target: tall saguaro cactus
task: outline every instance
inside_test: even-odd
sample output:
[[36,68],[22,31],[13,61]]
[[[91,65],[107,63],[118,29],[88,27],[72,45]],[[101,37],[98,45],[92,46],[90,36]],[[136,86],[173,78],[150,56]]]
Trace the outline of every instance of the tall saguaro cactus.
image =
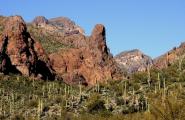
[[158,71],[158,79],[157,77],[158,83],[158,87],[160,91],[161,86],[160,75]]

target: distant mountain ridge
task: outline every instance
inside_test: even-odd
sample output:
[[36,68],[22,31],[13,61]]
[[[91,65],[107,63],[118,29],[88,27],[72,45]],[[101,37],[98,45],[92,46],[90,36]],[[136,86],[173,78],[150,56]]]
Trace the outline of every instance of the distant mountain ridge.
[[146,71],[148,66],[154,65],[153,64],[152,58],[146,55],[139,50],[137,49],[133,49],[135,50],[126,51],[122,52],[114,57],[115,61],[117,62],[120,67],[120,68],[125,69],[128,73],[132,73],[137,72]]
[[127,73],[142,72],[147,70],[148,64],[151,67],[155,68],[160,69],[166,68],[171,65],[175,62],[180,59],[184,59],[185,57],[185,42],[183,42],[179,47],[175,47],[171,50],[160,56],[156,58],[152,59],[150,56],[146,55],[139,50],[137,49],[122,52],[114,57],[115,60],[118,64],[121,69],[127,71]]
[[38,27],[47,29],[48,31],[55,32],[62,32],[66,34],[77,34],[79,33],[84,34],[84,30],[79,26],[74,23],[76,22],[74,22],[68,18],[66,17],[59,17],[48,19],[43,16],[38,16],[36,17],[35,17],[31,24],[32,24]]

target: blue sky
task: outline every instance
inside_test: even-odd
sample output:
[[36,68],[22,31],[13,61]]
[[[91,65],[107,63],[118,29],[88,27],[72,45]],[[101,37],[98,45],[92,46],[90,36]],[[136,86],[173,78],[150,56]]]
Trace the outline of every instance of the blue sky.
[[107,42],[108,46],[113,54],[114,55],[125,50],[130,50],[136,48],[140,49],[145,53],[153,57],[156,57],[164,53],[175,46],[178,46],[181,42],[185,41],[185,0],[8,0],[1,2],[0,7],[0,14],[5,16],[14,15],[20,15],[27,21],[31,21],[36,16],[41,15],[50,18],[61,16],[65,16],[70,18],[74,21],[79,25],[83,27],[88,35],[90,34],[95,24],[100,23],[104,24],[106,26],[107,34]]

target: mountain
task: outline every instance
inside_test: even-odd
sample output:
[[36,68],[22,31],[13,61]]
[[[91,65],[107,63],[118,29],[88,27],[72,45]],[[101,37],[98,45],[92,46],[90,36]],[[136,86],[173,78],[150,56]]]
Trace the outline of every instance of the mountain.
[[10,72],[17,73],[27,76],[32,76],[43,79],[47,79],[51,80],[59,78],[69,84],[77,84],[81,83],[85,85],[93,85],[99,82],[103,82],[110,79],[119,79],[123,78],[122,74],[116,64],[106,44],[106,31],[104,26],[100,24],[97,24],[94,29],[91,36],[86,36],[80,32],[80,27],[70,20],[64,17],[55,18],[48,20],[44,17],[40,16],[35,18],[32,23],[25,23],[23,19],[19,16],[13,16],[9,17],[6,17],[4,29],[2,31],[0,39],[1,61],[1,72],[9,74]]
[[154,67],[158,68],[159,69],[165,68],[169,66],[175,62],[176,61],[180,59],[184,59],[185,47],[185,42],[183,42],[179,47],[175,47],[171,50],[164,54],[158,57],[153,60],[154,62]]
[[139,72],[144,71],[146,71],[148,66],[150,65],[150,67],[153,63],[152,58],[146,55],[139,50],[137,49],[132,50],[123,52],[122,52],[114,57],[115,61],[117,62],[121,69],[123,69],[129,73]]
[[145,71],[147,70],[147,66],[149,65],[154,68],[160,69],[167,68],[167,67],[172,65],[173,64],[178,60],[180,60],[184,59],[185,55],[185,44],[183,41],[179,47],[175,47],[171,50],[160,56],[152,60],[151,57],[148,56],[144,54],[140,51],[136,49],[135,50],[127,51],[123,52],[119,54],[114,57],[115,60],[119,65],[121,69],[128,72],[129,73],[131,73]]

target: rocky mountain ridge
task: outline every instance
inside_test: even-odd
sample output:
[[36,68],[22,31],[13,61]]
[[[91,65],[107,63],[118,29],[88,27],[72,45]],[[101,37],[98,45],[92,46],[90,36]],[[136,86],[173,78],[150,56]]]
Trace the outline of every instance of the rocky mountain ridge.
[[146,55],[139,50],[137,49],[122,52],[114,57],[115,61],[119,64],[120,68],[125,70],[128,73],[141,72],[146,71],[148,67],[152,67],[154,68],[161,69],[166,68],[171,65],[175,62],[180,59],[184,59],[185,55],[184,56],[185,50],[185,43],[180,43],[182,44],[178,47],[175,47],[171,50],[164,54],[158,57],[153,59],[147,55]]
[[[112,57],[106,44],[106,31],[104,26],[100,24],[96,25],[90,37],[86,36],[79,32],[70,34],[68,33],[76,29],[76,25],[71,22],[66,21],[66,18],[59,18],[48,20],[42,17],[37,17],[33,22],[26,25],[23,19],[19,16],[13,16],[5,18],[7,22],[0,38],[1,58],[1,72],[6,73],[13,72],[8,69],[10,65],[15,68],[18,73],[27,76],[31,76],[43,79],[47,79],[52,80],[55,75],[58,77],[63,79],[66,83],[73,84],[77,84],[81,83],[85,85],[93,85],[99,82],[103,82],[109,79],[119,79],[123,77]],[[51,53],[47,52],[48,47],[52,47],[50,48],[56,50]],[[55,47],[55,45],[64,46],[60,48],[60,49]],[[43,43],[49,44],[46,46],[42,47]],[[49,26],[56,30],[48,29],[48,25]],[[70,48],[63,45],[68,45],[70,44]]]

